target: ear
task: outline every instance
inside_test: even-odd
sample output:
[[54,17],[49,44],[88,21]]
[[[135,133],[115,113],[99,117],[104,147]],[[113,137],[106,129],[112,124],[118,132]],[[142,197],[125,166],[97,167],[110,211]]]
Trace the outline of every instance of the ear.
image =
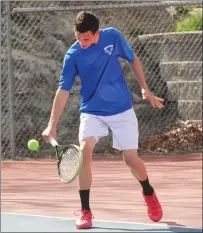
[[79,33],[76,31],[74,31],[75,37],[77,41],[79,38]]

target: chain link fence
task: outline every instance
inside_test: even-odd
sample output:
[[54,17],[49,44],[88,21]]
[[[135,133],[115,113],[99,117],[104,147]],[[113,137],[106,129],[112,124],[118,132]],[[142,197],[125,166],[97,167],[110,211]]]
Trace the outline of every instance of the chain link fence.
[[[169,130],[171,126],[179,121],[188,121],[196,122],[201,121],[202,111],[202,98],[201,65],[202,57],[201,53],[202,39],[201,31],[195,30],[176,32],[178,23],[188,17],[200,17],[201,1],[196,0],[184,1],[178,1],[131,1],[126,2],[105,1],[86,2],[48,1],[30,1],[2,2],[1,13],[1,26],[2,30],[1,45],[1,103],[1,148],[2,159],[23,157],[33,155],[27,148],[27,141],[32,138],[40,140],[41,147],[37,155],[47,154],[50,147],[41,138],[41,134],[47,125],[49,118],[53,100],[60,76],[64,54],[74,41],[73,24],[77,13],[82,10],[91,10],[100,18],[101,28],[111,26],[115,27],[120,30],[141,60],[149,87],[154,94],[165,99],[165,110],[153,110],[149,103],[142,101],[139,86],[127,62],[121,61],[128,85],[132,92],[134,107],[138,117],[141,143],[149,139],[153,136],[161,134]],[[77,78],[65,110],[60,120],[58,130],[58,141],[65,144],[69,142],[78,144],[79,108],[79,100],[80,80]],[[111,131],[109,136],[102,139],[96,148],[95,153],[102,154],[106,148],[112,146]],[[193,26],[198,26],[196,21],[194,19]]]

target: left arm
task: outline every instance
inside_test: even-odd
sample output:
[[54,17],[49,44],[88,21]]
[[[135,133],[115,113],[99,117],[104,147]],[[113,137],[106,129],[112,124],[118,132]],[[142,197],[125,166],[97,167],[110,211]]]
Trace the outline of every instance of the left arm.
[[131,63],[129,63],[132,70],[136,76],[142,90],[147,90],[149,91],[144,75],[144,73],[142,67],[142,66],[138,57],[136,56],[133,62]]
[[115,30],[115,31],[117,35],[116,52],[117,56],[118,56],[128,61],[133,71],[136,76],[139,83],[142,91],[143,99],[148,99],[154,108],[159,108],[159,109],[164,107],[162,103],[164,100],[155,96],[153,96],[149,90],[145,79],[144,74],[141,63],[140,63],[139,59],[134,53],[133,49],[129,46],[127,42],[121,33],[117,30]]
[[158,108],[160,109],[164,107],[162,103],[165,100],[163,99],[152,95],[148,87],[145,79],[144,74],[141,63],[138,57],[136,55],[135,58],[133,62],[131,63],[129,62],[131,68],[134,73],[135,74],[141,88],[142,96],[143,94],[143,99],[148,99],[154,108]]

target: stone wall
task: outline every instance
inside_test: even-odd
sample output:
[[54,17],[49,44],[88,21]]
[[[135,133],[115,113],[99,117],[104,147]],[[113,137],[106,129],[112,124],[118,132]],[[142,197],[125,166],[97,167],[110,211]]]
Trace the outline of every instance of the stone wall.
[[[185,32],[183,33],[163,33],[139,36],[145,50],[149,54],[153,53],[153,58],[156,63],[159,64],[159,74],[163,82],[165,82],[167,87],[167,91],[164,95],[168,102],[169,103],[175,103],[177,108],[177,119],[185,121],[187,120],[192,121],[201,121],[202,117],[202,36],[201,32]],[[147,64],[146,67],[147,70]]]

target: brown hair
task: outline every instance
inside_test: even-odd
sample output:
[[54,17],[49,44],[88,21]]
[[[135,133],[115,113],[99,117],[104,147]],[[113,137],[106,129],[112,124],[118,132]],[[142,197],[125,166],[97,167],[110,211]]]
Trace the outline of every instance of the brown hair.
[[99,20],[93,13],[85,11],[81,11],[77,16],[75,21],[74,28],[76,32],[83,33],[89,31],[90,31],[94,34],[98,31],[99,27]]

